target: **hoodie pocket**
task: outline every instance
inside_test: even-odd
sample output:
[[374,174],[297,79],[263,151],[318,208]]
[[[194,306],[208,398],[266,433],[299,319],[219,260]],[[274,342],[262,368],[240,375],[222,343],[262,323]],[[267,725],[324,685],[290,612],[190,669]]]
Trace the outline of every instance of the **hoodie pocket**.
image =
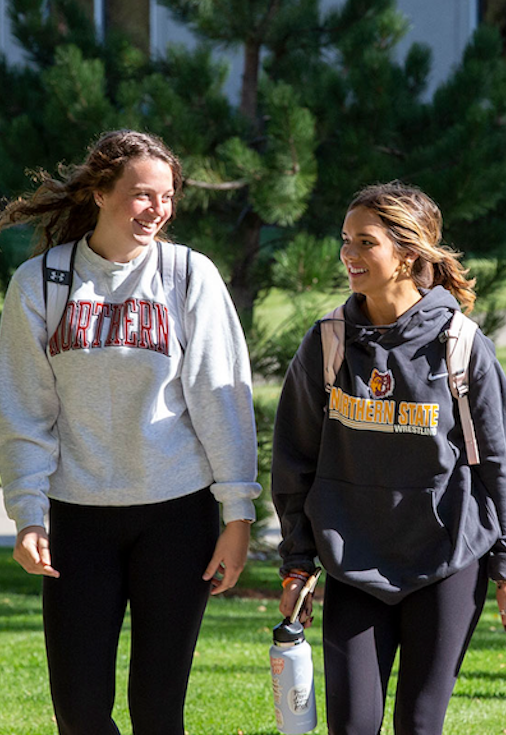
[[355,573],[363,579],[382,579],[401,586],[422,576],[432,577],[436,570],[447,564],[451,556],[452,545],[449,533],[437,512],[435,490],[417,487],[402,487],[358,486],[339,481],[317,478],[307,498],[305,510],[311,521],[320,557],[326,568],[339,570],[338,576]]

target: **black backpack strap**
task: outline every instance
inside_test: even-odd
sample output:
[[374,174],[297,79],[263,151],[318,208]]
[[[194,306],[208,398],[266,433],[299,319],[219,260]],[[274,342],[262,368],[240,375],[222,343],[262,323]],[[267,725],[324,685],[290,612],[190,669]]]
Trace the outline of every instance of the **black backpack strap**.
[[73,280],[74,264],[78,242],[71,242],[51,248],[45,252],[42,265],[43,271],[44,296],[46,309],[46,321],[48,337],[51,338],[59,325],[68,302]]

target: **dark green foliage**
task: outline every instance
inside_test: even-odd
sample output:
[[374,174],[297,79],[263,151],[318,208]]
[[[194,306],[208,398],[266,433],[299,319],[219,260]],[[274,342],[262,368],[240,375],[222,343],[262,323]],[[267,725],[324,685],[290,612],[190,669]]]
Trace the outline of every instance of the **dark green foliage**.
[[[60,159],[70,163],[81,159],[87,143],[106,128],[127,127],[150,130],[162,136],[182,158],[186,178],[185,196],[172,235],[211,255],[224,272],[246,328],[252,324],[252,308],[259,292],[274,282],[290,291],[329,289],[335,279],[332,269],[325,273],[310,246],[337,238],[349,198],[366,183],[397,178],[422,186],[441,205],[445,220],[445,241],[470,254],[501,254],[506,231],[506,68],[498,29],[481,26],[468,46],[461,64],[430,100],[424,96],[431,64],[430,50],[415,44],[401,63],[394,60],[393,50],[408,26],[393,0],[350,0],[323,13],[319,0],[203,0],[163,0],[169,9],[203,40],[194,50],[171,45],[164,60],[151,61],[118,30],[108,34],[104,44],[97,43],[91,22],[75,0],[54,0],[45,13],[43,0],[10,0],[15,32],[37,66],[22,71],[0,64],[0,80],[4,93],[0,100],[0,194],[11,196],[30,186],[24,170],[42,167],[53,172]],[[222,91],[229,69],[219,52],[228,46],[244,51],[240,103],[232,104]],[[307,243],[307,254],[301,255],[302,242]]]
[[[294,313],[279,325],[271,335],[266,335],[265,330],[257,326],[252,332],[250,343],[250,355],[253,372],[268,378],[274,378],[282,380],[292,359],[295,354],[304,335],[316,321],[324,315],[320,306],[309,301],[296,299],[293,303]],[[339,299],[336,303],[340,303],[343,299]]]
[[99,51],[92,22],[79,4],[73,0],[54,0],[48,5],[41,0],[10,0],[10,16],[14,34],[21,43],[33,62],[41,68],[52,66],[57,48],[61,44],[74,44],[82,48],[87,49],[90,56],[96,56]]
[[506,277],[506,261],[504,257],[473,259],[472,273],[476,280],[476,289],[479,306],[479,322],[482,329],[489,337],[494,338],[497,332],[504,324],[504,301],[503,294]]
[[[43,167],[53,172],[58,160],[79,161],[89,140],[108,127],[131,127],[151,130],[165,138],[182,158],[187,181],[181,216],[174,226],[174,235],[211,255],[224,270],[246,325],[250,324],[254,299],[270,280],[274,253],[293,241],[299,230],[317,241],[338,235],[347,204],[356,190],[369,182],[399,178],[421,186],[438,201],[444,211],[447,242],[476,253],[501,252],[505,229],[506,136],[502,133],[506,116],[506,72],[498,30],[488,27],[479,28],[460,66],[430,101],[423,96],[430,68],[430,52],[419,44],[412,47],[402,63],[394,62],[392,51],[406,29],[406,20],[397,10],[395,0],[363,0],[345,3],[323,14],[318,0],[289,0],[221,1],[164,0],[169,9],[206,42],[192,50],[171,45],[164,60],[151,62],[118,31],[108,36],[104,44],[96,43],[91,23],[75,0],[54,0],[49,13],[42,13],[42,0],[11,0],[11,12],[16,33],[42,71],[0,68],[3,95],[0,101],[0,192],[9,196],[26,188],[25,168]],[[227,46],[244,49],[244,74],[240,104],[232,105],[222,90],[229,68],[216,52]],[[290,289],[294,281],[292,258],[276,254],[275,280]],[[267,228],[275,228],[278,246],[265,250],[263,245]]]
[[335,238],[327,237],[320,240],[314,236],[304,232],[299,232],[287,246],[276,253],[274,257],[275,263],[272,270],[272,285],[283,290],[298,294],[310,291],[331,292],[339,285],[343,285],[344,277],[338,257],[339,243]]
[[252,536],[255,542],[260,542],[263,527],[270,516],[270,479],[272,455],[272,437],[276,406],[276,402],[272,401],[256,399],[254,405],[257,431],[258,453],[258,481],[263,489],[263,493],[256,502],[257,521],[252,528]]
[[0,292],[4,292],[14,271],[29,255],[31,248],[32,231],[28,228],[24,227],[19,227],[14,229],[3,231],[0,235]]

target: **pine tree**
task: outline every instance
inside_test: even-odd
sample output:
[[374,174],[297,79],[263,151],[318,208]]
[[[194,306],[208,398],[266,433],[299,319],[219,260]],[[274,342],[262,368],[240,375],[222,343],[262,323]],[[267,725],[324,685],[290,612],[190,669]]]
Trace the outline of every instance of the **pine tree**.
[[93,24],[76,0],[53,0],[46,12],[44,0],[11,0],[9,9],[14,33],[26,51],[30,65],[23,68],[9,67],[4,60],[0,62],[0,82],[3,92],[0,98],[0,195],[8,197],[19,193],[27,188],[26,170],[43,168],[53,172],[57,163],[63,159],[67,164],[80,160],[90,139],[109,127],[117,125],[120,117],[116,97],[118,85],[145,73],[150,67],[144,55],[119,33],[114,33],[105,45],[97,43]]
[[[358,188],[374,181],[398,178],[422,186],[443,207],[446,240],[471,253],[502,253],[505,229],[505,173],[506,68],[498,29],[481,27],[468,47],[462,64],[429,101],[424,94],[431,61],[428,49],[415,44],[401,64],[393,59],[393,52],[407,25],[393,0],[351,0],[323,15],[318,0],[165,0],[168,8],[202,38],[195,51],[172,45],[163,61],[152,62],[124,36],[113,34],[101,45],[95,41],[92,25],[74,0],[51,0],[52,13],[42,15],[43,0],[10,0],[16,36],[27,46],[37,67],[19,71],[0,64],[0,80],[4,93],[0,99],[0,192],[7,196],[26,188],[25,168],[43,167],[52,171],[59,160],[79,161],[89,140],[106,128],[130,126],[158,133],[181,156],[186,174],[183,214],[174,224],[174,236],[213,256],[227,279],[247,327],[257,294],[274,282],[295,292],[332,288],[340,276],[328,253],[338,248],[339,229],[349,200]],[[233,105],[222,92],[228,69],[219,52],[223,46],[241,47],[243,52],[243,79],[239,105]]]
[[[214,218],[217,232],[223,232],[234,245],[229,255],[230,281],[235,300],[242,310],[250,312],[259,289],[273,280],[269,266],[276,258],[276,252],[287,250],[287,257],[278,259],[274,277],[278,283],[297,281],[296,291],[328,287],[339,279],[335,264],[329,279],[328,236],[337,236],[347,201],[358,187],[375,179],[392,178],[400,157],[394,136],[424,116],[420,100],[430,62],[427,50],[415,46],[403,68],[392,62],[392,50],[406,29],[406,21],[398,12],[394,0],[354,0],[323,16],[318,0],[251,0],[218,0],[199,2],[192,0],[163,0],[177,18],[213,46],[240,46],[243,50],[243,71],[240,101],[235,117],[242,126],[237,134],[203,156],[194,159],[189,184],[203,191],[192,191],[192,202],[206,203],[206,219]],[[310,260],[313,273],[310,284],[305,280]],[[283,267],[292,273],[279,277]]]
[[502,39],[503,49],[503,56],[506,52],[506,0],[480,0],[480,7],[483,20],[487,23],[498,28]]
[[[258,292],[268,277],[262,267],[261,248],[269,249],[270,228],[285,230],[294,226],[303,214],[316,179],[314,120],[290,85],[283,82],[274,82],[262,75],[261,56],[301,10],[315,3],[274,0],[199,2],[165,0],[166,4],[180,21],[184,22],[209,44],[240,47],[243,51],[243,72],[239,106],[229,111],[229,119],[235,129],[233,134],[200,156],[192,156],[188,183],[194,190],[191,194],[193,201],[207,205],[206,215],[216,223],[218,233],[223,233],[226,239],[221,248],[229,269],[232,294],[246,324],[250,322],[254,302]],[[292,34],[296,29],[290,28],[287,33]]]
[[291,84],[302,96],[303,103],[312,113],[316,121],[318,176],[306,213],[298,226],[319,237],[337,234],[348,203],[356,190],[369,183],[397,178],[421,187],[438,202],[443,212],[445,241],[468,255],[482,255],[493,259],[492,268],[480,269],[478,288],[482,310],[490,310],[481,323],[492,332],[498,323],[494,305],[494,293],[503,280],[506,264],[504,253],[506,226],[506,157],[504,128],[506,117],[506,69],[498,27],[483,25],[477,29],[466,50],[462,62],[430,100],[423,96],[431,63],[429,49],[414,44],[403,63],[394,63],[391,52],[403,30],[402,21],[389,1],[365,0],[348,4],[323,20],[322,46],[330,56],[329,64],[315,57],[314,64],[304,60],[299,48],[286,50],[285,58],[271,58],[267,67],[272,75]]

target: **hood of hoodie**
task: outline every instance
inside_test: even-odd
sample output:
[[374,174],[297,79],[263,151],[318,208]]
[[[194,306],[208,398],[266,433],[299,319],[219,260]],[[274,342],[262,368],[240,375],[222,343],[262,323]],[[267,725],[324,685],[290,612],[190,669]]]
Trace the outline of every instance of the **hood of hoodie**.
[[[330,443],[345,450],[345,455],[339,465],[335,465],[332,452],[325,456],[329,463],[326,474],[334,467],[332,475],[348,481],[371,485],[388,480],[395,484],[398,471],[392,466],[392,451],[416,452],[404,469],[405,479],[416,466],[425,483],[434,475],[447,476],[454,464],[455,456],[447,441],[456,431],[461,433],[460,425],[456,426],[453,402],[449,387],[444,334],[458,305],[453,296],[442,286],[429,291],[394,323],[389,325],[372,325],[360,307],[363,297],[354,293],[345,304],[345,356],[330,395],[324,437],[328,437]],[[364,449],[375,454],[375,463],[357,466],[356,457]],[[326,464],[324,452],[320,464]],[[429,464],[429,473],[422,471]]]
[[384,325],[373,325],[366,316],[361,307],[365,298],[360,294],[352,294],[345,304],[346,334],[347,342],[357,341],[365,344],[371,340],[380,342],[384,347],[389,348],[403,343],[421,340],[425,342],[437,336],[444,328],[455,310],[460,310],[459,304],[449,291],[441,286],[437,286],[430,290],[421,290],[422,298],[408,310],[400,316],[395,323]]

